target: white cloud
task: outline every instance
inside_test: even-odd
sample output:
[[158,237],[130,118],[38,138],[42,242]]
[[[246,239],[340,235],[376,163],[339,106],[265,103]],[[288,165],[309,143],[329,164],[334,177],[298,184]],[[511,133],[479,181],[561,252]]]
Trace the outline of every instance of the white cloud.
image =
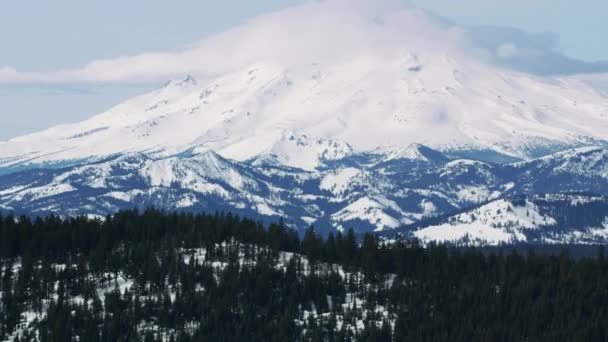
[[209,37],[177,51],[158,53],[147,53],[93,61],[79,68],[44,72],[18,71],[10,67],[0,68],[0,83],[74,83],[91,82],[114,83],[145,83],[162,81],[190,74],[200,77],[212,76],[257,64],[275,64],[285,67],[300,63],[318,63],[330,59],[338,60],[352,58],[358,54],[415,53],[420,50],[430,50],[456,57],[460,55],[484,55],[487,62],[522,71],[542,75],[562,75],[608,71],[608,62],[591,63],[569,58],[556,51],[560,37],[549,33],[531,34],[515,29],[488,26],[484,27],[462,28],[396,0],[312,0],[307,3],[291,8],[260,16],[237,28]]
[[109,82],[143,82],[164,80],[190,74],[206,76],[226,72],[255,63],[276,63],[287,67],[291,64],[319,62],[329,59],[351,58],[353,54],[370,53],[395,53],[394,49],[406,45],[413,49],[437,49],[441,51],[452,50],[454,54],[463,51],[460,47],[468,44],[468,38],[465,31],[457,27],[446,26],[428,17],[423,11],[400,4],[395,0],[330,0],[326,1],[312,1],[296,7],[260,16],[241,26],[223,33],[215,35],[178,51],[163,53],[150,53],[93,61],[80,68],[45,72],[22,72],[9,67],[0,69],[0,83],[28,82],[33,83]]
[[8,67],[0,67],[0,79],[11,81],[17,80],[19,78],[19,74],[14,68]]

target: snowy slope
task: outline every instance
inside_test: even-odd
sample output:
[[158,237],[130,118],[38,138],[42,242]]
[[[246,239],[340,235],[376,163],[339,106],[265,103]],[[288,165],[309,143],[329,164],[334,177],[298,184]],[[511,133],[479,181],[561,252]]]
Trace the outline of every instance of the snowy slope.
[[265,155],[275,156],[284,164],[312,170],[326,159],[332,160],[353,153],[389,147],[395,151],[388,158],[408,157],[410,143],[418,143],[441,149],[487,149],[524,158],[537,155],[539,150],[553,152],[564,147],[604,143],[608,138],[608,99],[582,83],[568,79],[544,79],[487,65],[470,47],[466,36],[456,28],[445,26],[419,11],[406,7],[386,7],[385,2],[331,0],[310,3],[257,18],[239,27],[209,38],[198,44],[202,57],[200,75],[168,83],[165,87],[126,102],[83,122],[60,126],[0,143],[0,166],[19,166],[30,164],[95,159],[128,152],[143,152],[158,157],[165,157],[191,150],[197,152],[212,150],[227,158],[242,161]]
[[[285,165],[275,156],[266,155],[243,162],[227,159],[212,151],[159,158],[139,153],[127,153],[100,161],[62,168],[34,169],[0,176],[0,211],[12,211],[18,214],[44,215],[48,214],[104,216],[121,209],[155,207],[167,210],[204,211],[228,211],[267,221],[283,217],[290,226],[302,230],[312,224],[320,231],[325,232],[353,228],[360,233],[374,231],[384,233],[396,232],[416,226],[426,228],[412,235],[424,240],[457,241],[464,239],[481,243],[540,241],[530,235],[540,227],[546,227],[557,234],[542,236],[548,241],[595,241],[604,229],[602,221],[608,212],[598,211],[597,203],[603,203],[587,195],[558,195],[572,192],[572,188],[608,196],[608,179],[602,166],[608,164],[608,154],[604,149],[592,148],[570,150],[527,162],[504,165],[494,165],[479,161],[462,159],[452,160],[425,146],[416,146],[415,152],[399,153],[399,159],[391,152],[370,154],[353,152],[321,169],[310,171]],[[521,194],[532,195],[553,192],[552,197],[533,198],[524,204],[505,199]],[[578,225],[567,236],[559,232],[564,222]],[[559,203],[565,209],[551,212],[551,203]],[[426,223],[447,216],[454,216],[451,220]],[[587,228],[597,229],[596,235],[589,235]],[[550,225],[552,218],[559,221],[557,226]],[[459,212],[474,206],[474,211]]]
[[394,201],[379,196],[374,198],[363,197],[350,204],[341,210],[335,213],[331,216],[331,220],[340,232],[345,230],[345,222],[364,222],[375,228],[374,231],[379,232],[388,229],[394,229],[413,222]]
[[556,221],[551,217],[541,214],[533,203],[529,201],[517,206],[506,200],[497,200],[468,212],[449,218],[445,224],[427,227],[414,232],[414,236],[425,242],[435,241],[440,242],[455,242],[466,241],[472,244],[486,244],[495,245],[503,243],[525,242],[527,238],[523,230],[536,229],[540,226],[548,226],[555,225]]
[[592,175],[599,175],[608,180],[608,162],[607,164],[608,150],[595,146],[589,146],[561,152],[543,157],[527,162],[514,163],[513,167],[528,170],[532,168],[539,169],[548,169],[552,170],[556,173],[573,173],[581,176]]
[[608,197],[592,195],[552,194],[550,195],[538,195],[496,200],[466,211],[426,225],[422,223],[422,227],[411,231],[412,235],[424,243],[435,241],[461,245],[493,245],[526,243],[549,244],[605,244],[608,240]]

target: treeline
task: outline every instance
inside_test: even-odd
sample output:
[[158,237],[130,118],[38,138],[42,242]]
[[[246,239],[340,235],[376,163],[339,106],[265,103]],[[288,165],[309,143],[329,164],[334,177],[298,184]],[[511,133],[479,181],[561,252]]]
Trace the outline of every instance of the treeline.
[[[554,256],[490,253],[482,253],[477,249],[455,250],[433,245],[423,248],[414,241],[394,241],[382,244],[373,234],[358,238],[352,231],[333,234],[322,240],[311,227],[302,237],[279,222],[270,226],[229,214],[202,214],[170,213],[149,210],[121,212],[103,221],[84,218],[61,219],[54,217],[33,220],[8,216],[0,218],[0,339],[55,341],[196,341],[200,340],[323,341],[515,341],[608,341],[608,262],[601,251],[597,257],[574,260],[567,252]],[[25,313],[37,316],[24,327]]]

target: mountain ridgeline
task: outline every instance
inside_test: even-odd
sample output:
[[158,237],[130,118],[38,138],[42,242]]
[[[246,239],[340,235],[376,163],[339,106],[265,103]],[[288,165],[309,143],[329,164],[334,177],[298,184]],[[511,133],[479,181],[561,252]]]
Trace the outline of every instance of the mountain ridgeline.
[[608,191],[608,150],[598,147],[572,149],[531,160],[504,164],[492,163],[440,152],[421,145],[413,145],[408,148],[390,152],[356,153],[337,159],[323,159],[315,170],[306,170],[284,165],[275,158],[257,158],[242,162],[227,159],[214,152],[192,153],[157,159],[140,153],[115,156],[104,160],[59,168],[38,168],[0,175],[0,210],[29,215],[87,215],[91,217],[102,217],[120,210],[151,207],[192,212],[228,211],[269,222],[282,218],[289,226],[302,232],[311,225],[324,234],[353,228],[358,234],[373,231],[388,235],[398,233],[427,242],[436,241],[465,244],[546,243],[573,243],[596,244],[606,242],[608,235],[608,213],[606,206]]
[[499,249],[484,253],[475,249],[451,249],[431,243],[426,247],[399,239],[390,244],[381,243],[376,236],[369,234],[358,240],[352,231],[330,235],[325,240],[309,228],[302,238],[281,223],[268,226],[229,214],[199,215],[148,210],[119,212],[103,221],[81,217],[63,220],[56,217],[32,220],[27,217],[1,217],[0,225],[0,340],[5,341],[242,341],[447,341],[532,340],[605,341],[608,335],[606,324],[608,312],[602,304],[608,301],[608,262],[601,247],[595,257],[574,259],[565,251],[553,255],[504,253]]
[[[389,0],[331,0],[311,1],[252,19],[240,26],[203,39],[178,58],[197,61],[183,70],[194,74],[127,101],[83,121],[62,125],[0,142],[0,211],[31,215],[85,215],[101,217],[123,209],[152,207],[193,212],[230,211],[269,222],[283,216],[287,225],[302,232],[312,224],[325,234],[354,228],[358,232],[390,232],[405,227],[425,228],[423,232],[404,231],[426,241],[483,244],[532,242],[553,243],[565,242],[604,243],[607,229],[606,214],[598,212],[591,225],[551,216],[551,211],[532,197],[523,202],[508,202],[515,196],[590,194],[597,197],[581,200],[588,203],[608,193],[608,97],[576,77],[538,77],[493,65],[469,43],[465,30],[407,4]],[[452,218],[449,225],[435,219],[456,215],[467,208],[476,212]],[[438,226],[428,226],[429,218],[438,222]]]

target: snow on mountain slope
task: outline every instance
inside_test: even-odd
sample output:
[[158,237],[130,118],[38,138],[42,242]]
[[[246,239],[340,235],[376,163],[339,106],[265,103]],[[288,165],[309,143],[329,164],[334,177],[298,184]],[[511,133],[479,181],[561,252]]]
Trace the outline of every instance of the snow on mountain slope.
[[276,160],[283,165],[309,170],[313,170],[324,162],[340,159],[344,158],[353,153],[352,149],[347,143],[325,139],[314,140],[305,135],[299,135],[294,133],[290,133],[285,135],[278,141],[265,153],[276,157]]
[[522,205],[517,206],[506,200],[497,200],[468,212],[457,215],[447,219],[448,223],[424,228],[415,232],[415,236],[424,242],[436,241],[441,242],[457,242],[466,240],[473,244],[487,244],[496,245],[502,243],[525,242],[527,237],[522,231],[528,229],[536,229],[540,226],[548,226],[555,225],[556,221],[551,217],[541,214],[534,203],[527,201]]
[[320,185],[320,189],[329,191],[335,195],[341,195],[345,193],[349,188],[352,184],[353,179],[360,175],[362,172],[361,170],[354,168],[346,168],[333,172],[327,173],[321,181]]
[[[448,27],[418,10],[385,2],[332,0],[311,3],[259,17],[237,28],[209,38],[198,44],[201,66],[197,80],[190,77],[134,99],[83,122],[60,126],[0,143],[0,167],[105,157],[126,152],[141,152],[164,157],[190,150],[212,150],[228,158],[242,161],[266,154],[276,154],[278,159],[288,165],[312,169],[326,157],[337,158],[354,151],[368,151],[393,145],[396,154],[414,142],[442,149],[490,149],[506,154],[528,158],[539,148],[551,151],[556,146],[585,145],[608,140],[608,99],[583,83],[568,79],[544,79],[487,65],[471,47],[465,34],[456,27]],[[288,139],[292,137],[306,137],[307,143],[293,145]]]
[[450,161],[430,170],[411,185],[424,188],[430,188],[441,192],[453,198],[456,198],[459,203],[476,204],[482,203],[499,197],[504,190],[504,184],[508,178],[503,179],[499,177],[498,171],[500,167],[483,162],[465,159],[459,159]]
[[352,224],[353,222],[362,221],[374,227],[374,231],[379,232],[388,229],[392,229],[415,222],[407,217],[407,216],[395,202],[383,197],[376,196],[372,198],[368,197],[363,197],[348,205],[344,208],[331,216],[331,220],[337,228],[339,230],[343,231],[347,223]]
[[278,208],[289,206],[285,201],[288,197],[284,195],[286,191],[268,182],[267,178],[245,165],[226,160],[213,152],[209,152],[185,158],[168,158],[155,160],[141,154],[129,154],[105,161],[62,170],[32,171],[9,176],[9,182],[15,186],[0,192],[0,200],[6,209],[13,211],[15,207],[37,214],[56,213],[61,215],[74,214],[85,214],[104,215],[126,207],[141,207],[152,206],[168,209],[185,209],[196,208],[202,210],[227,209],[236,209],[264,216],[272,216],[276,217],[286,215]]
[[607,196],[563,194],[551,194],[547,195],[519,196],[512,198],[496,200],[452,216],[435,220],[429,224],[422,223],[419,228],[415,228],[409,232],[424,243],[435,241],[461,245],[494,245],[520,243],[576,244],[605,244],[608,240],[607,228],[608,212],[608,200]]
[[406,147],[396,148],[387,148],[385,152],[388,155],[380,162],[384,163],[399,160],[410,160],[421,161],[431,163],[438,163],[445,162],[449,159],[441,154],[425,146],[418,144],[412,144]]
[[514,185],[513,192],[528,193],[540,190],[545,193],[562,192],[576,192],[605,193],[608,189],[608,150],[598,147],[585,147],[576,149],[564,151],[529,161],[516,163],[506,166],[503,171],[510,174],[519,174],[518,179],[513,179]]
[[543,157],[527,162],[514,163],[512,167],[525,169],[534,168],[541,168],[550,169],[556,173],[574,173],[581,176],[588,175],[598,176],[608,179],[608,150],[595,146],[590,146],[564,151]]
[[[597,241],[602,223],[608,212],[608,202],[601,197],[565,194],[573,188],[608,196],[608,181],[600,165],[608,164],[608,156],[602,148],[578,149],[523,163],[508,165],[496,165],[464,159],[450,160],[427,147],[419,146],[418,150],[435,158],[398,159],[380,163],[380,169],[376,162],[391,156],[355,152],[332,162],[326,167],[312,171],[285,166],[273,155],[266,155],[243,162],[227,159],[212,151],[184,153],[176,156],[156,158],[140,153],[128,153],[85,164],[61,168],[33,169],[0,176],[0,210],[33,215],[74,215],[78,214],[102,216],[124,209],[153,207],[169,210],[202,211],[228,211],[254,218],[273,220],[283,217],[290,226],[301,229],[313,224],[322,231],[354,228],[358,233],[375,231],[383,233],[422,226],[430,220],[440,220],[471,206],[480,206],[473,215],[468,211],[451,221],[439,221],[429,225],[435,228],[417,233],[426,241],[442,236],[448,241],[465,237],[492,243],[518,241],[530,238],[534,226],[544,226],[550,219],[531,221],[521,202],[503,199],[522,194],[554,193],[550,196],[534,198],[533,218],[544,217],[561,220],[555,234],[543,236],[548,241]],[[561,228],[572,228],[576,225],[567,235],[560,233]],[[559,202],[558,211],[550,206]],[[391,172],[386,172],[389,163],[392,167]],[[595,236],[587,228],[595,229]],[[492,201],[492,206],[483,202]]]

